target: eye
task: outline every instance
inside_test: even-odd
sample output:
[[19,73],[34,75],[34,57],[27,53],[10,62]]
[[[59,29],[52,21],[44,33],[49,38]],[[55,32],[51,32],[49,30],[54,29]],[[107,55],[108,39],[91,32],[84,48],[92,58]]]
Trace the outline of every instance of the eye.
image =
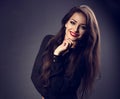
[[74,21],[70,21],[71,24],[74,25],[76,24]]
[[85,25],[81,25],[80,28],[84,30],[86,30],[86,26]]

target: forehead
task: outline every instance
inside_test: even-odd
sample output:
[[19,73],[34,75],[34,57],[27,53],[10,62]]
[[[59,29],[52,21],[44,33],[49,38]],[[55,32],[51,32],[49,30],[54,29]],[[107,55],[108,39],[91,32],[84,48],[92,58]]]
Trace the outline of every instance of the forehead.
[[69,20],[75,20],[76,22],[86,24],[86,18],[84,14],[83,13],[79,13],[77,12],[75,13],[71,16]]

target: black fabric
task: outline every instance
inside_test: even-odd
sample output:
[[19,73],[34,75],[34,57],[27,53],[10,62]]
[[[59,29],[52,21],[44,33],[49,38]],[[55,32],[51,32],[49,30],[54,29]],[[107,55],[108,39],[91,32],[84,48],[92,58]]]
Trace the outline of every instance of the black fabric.
[[[41,59],[42,53],[43,53],[48,42],[51,38],[52,37],[54,36],[51,35],[49,35],[45,37],[42,42],[41,45],[40,49],[36,58],[35,61],[32,72],[31,78],[34,85],[40,94],[46,99],[77,99],[77,90],[80,84],[81,78],[81,72],[80,68],[77,68],[75,71],[74,76],[73,74],[72,78],[68,78],[65,74],[65,70],[67,66],[67,60],[70,55],[72,52],[73,51],[69,51],[66,55],[58,57],[56,55],[56,57],[52,54],[50,55],[53,55],[53,61],[51,65],[51,71],[49,79],[49,85],[46,87],[45,87],[41,84],[41,80],[40,77],[41,73],[40,71],[42,66],[41,65]],[[57,60],[61,59],[60,60],[60,61]],[[55,60],[57,61],[54,61]]]

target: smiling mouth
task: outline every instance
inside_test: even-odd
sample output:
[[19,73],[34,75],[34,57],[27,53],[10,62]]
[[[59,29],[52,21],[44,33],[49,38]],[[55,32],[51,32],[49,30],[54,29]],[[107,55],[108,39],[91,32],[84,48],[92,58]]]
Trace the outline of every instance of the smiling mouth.
[[79,36],[80,35],[74,32],[72,32],[70,31],[71,36],[76,37],[77,37]]

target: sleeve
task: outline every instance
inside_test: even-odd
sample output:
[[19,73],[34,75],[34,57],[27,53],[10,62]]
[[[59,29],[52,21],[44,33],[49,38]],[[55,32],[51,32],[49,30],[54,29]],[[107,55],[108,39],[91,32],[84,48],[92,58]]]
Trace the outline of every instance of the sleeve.
[[49,35],[45,36],[42,42],[39,50],[34,63],[31,76],[31,79],[35,87],[40,94],[41,92],[41,94],[43,97],[46,92],[46,89],[42,88],[40,84],[39,86],[40,79],[40,76],[41,72],[40,74],[41,68],[41,64],[40,66],[41,62],[42,54],[45,50],[46,48],[46,46],[51,37],[54,37],[52,35]]
[[[31,79],[34,85],[37,90],[42,96],[46,96],[49,92],[48,90],[50,89],[51,90],[53,89],[48,88],[51,86],[44,87],[42,84],[41,86],[41,82],[40,78],[41,72],[40,73],[41,69],[41,66],[42,68],[41,63],[42,53],[44,52],[46,47],[45,48],[45,44],[46,46],[51,37],[54,37],[51,35],[49,35],[45,37],[42,42],[38,53],[34,63],[33,69],[32,70]],[[53,54],[53,63],[51,64],[52,68],[51,67],[51,72],[50,76],[53,78],[55,78],[51,80],[56,80],[57,78],[56,74],[57,75],[62,74],[60,73],[64,70],[63,69],[61,65],[61,58],[62,60],[61,56],[56,56],[56,58]]]
[[63,64],[65,59],[63,58],[65,57],[59,56],[54,56],[53,54],[53,61],[51,65],[51,71],[49,79],[49,85],[46,87],[45,87],[42,85],[40,85],[41,80],[40,80],[39,76],[40,78],[40,72],[39,72],[41,68],[40,63],[41,59],[41,55],[43,52],[45,48],[44,44],[45,45],[46,45],[50,37],[48,37],[48,36],[44,38],[39,51],[37,56],[35,60],[34,66],[32,72],[31,78],[34,85],[37,90],[42,96],[46,97],[46,95],[58,93],[66,93],[75,91],[78,87],[80,83],[80,79],[81,75],[80,69],[76,69],[76,70],[72,78],[71,79],[68,77],[64,75],[64,64]]

